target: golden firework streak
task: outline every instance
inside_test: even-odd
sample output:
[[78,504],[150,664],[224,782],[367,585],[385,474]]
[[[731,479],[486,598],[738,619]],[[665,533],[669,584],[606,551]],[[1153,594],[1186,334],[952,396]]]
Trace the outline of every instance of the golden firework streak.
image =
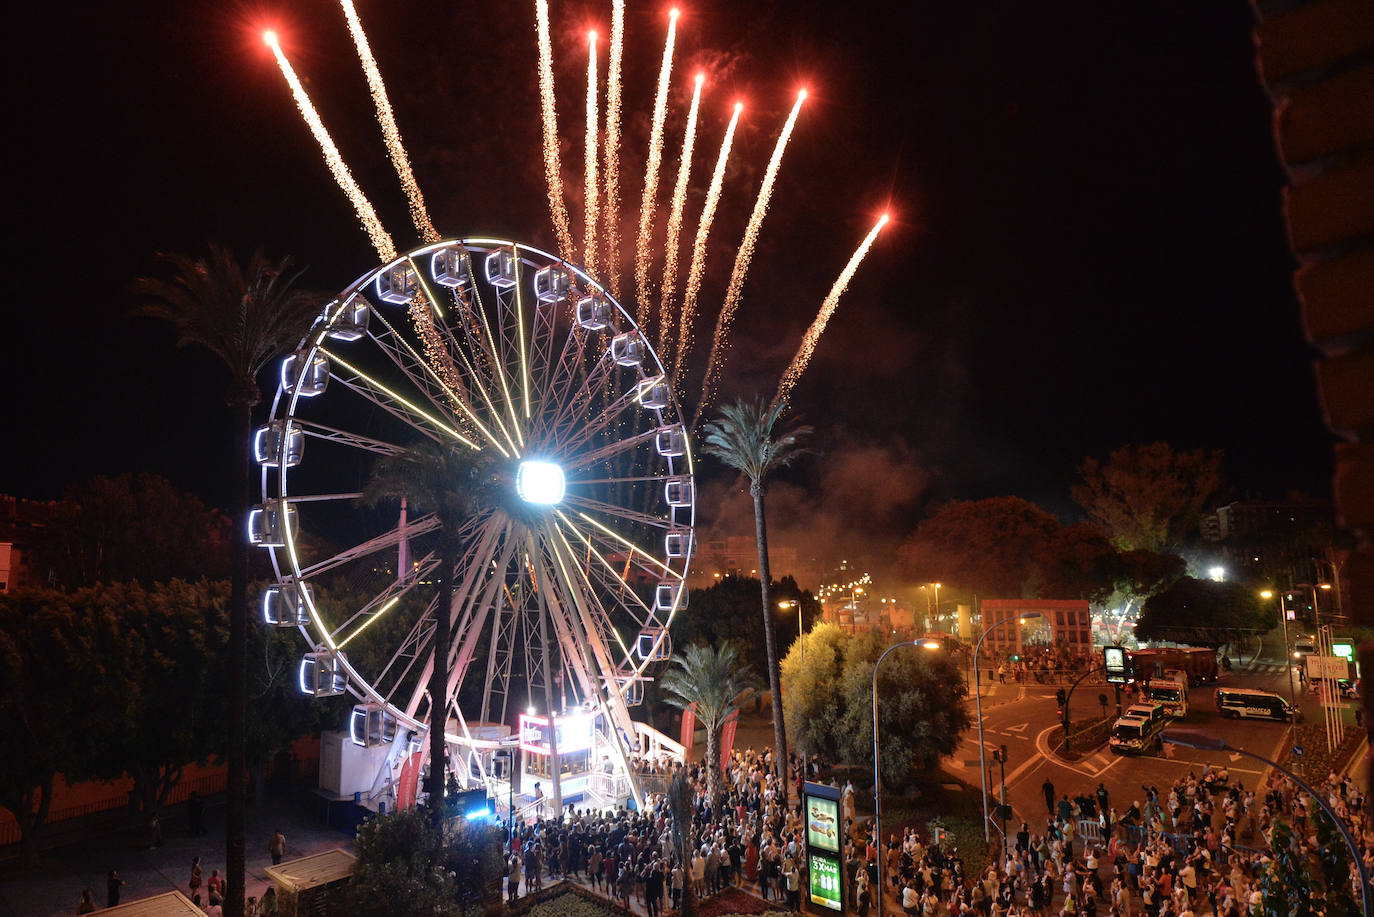
[[696,132],[696,126],[704,75],[697,74],[686,126],[667,230],[660,308],[659,349],[660,358],[667,362],[672,338],[673,325],[671,308],[677,278],[679,241],[682,225]]
[[585,169],[585,188],[583,268],[591,275],[596,276],[599,183],[598,178],[598,132],[597,47],[597,32],[591,31],[588,37],[589,46],[586,103],[586,129],[584,147]]
[[737,103],[722,141],[694,240],[692,256],[680,319],[678,347],[674,363],[673,381],[675,387],[679,386],[684,360],[691,347],[696,305],[704,274],[708,238],[721,194],[723,181],[735,131],[743,107],[742,103]]
[[562,181],[555,101],[551,43],[547,0],[536,0],[539,59],[539,78],[543,127],[543,150],[548,197],[560,255],[564,259],[572,259],[575,255]]
[[759,232],[767,212],[772,192],[785,148],[807,94],[805,90],[801,90],[773,150],[755,205],[736,256],[731,276],[718,318],[697,409],[698,415],[705,410],[714,394],[715,383],[725,356],[729,327],[739,303]]
[[373,98],[386,147],[408,201],[412,221],[424,242],[431,243],[439,240],[440,236],[430,220],[423,197],[412,171],[382,78],[361,23],[351,0],[340,0],[354,42]]
[[648,280],[649,266],[652,255],[650,240],[656,204],[658,177],[662,159],[664,122],[666,117],[666,104],[672,65],[676,27],[679,11],[675,8],[670,13],[670,21],[659,76],[655,100],[636,245],[635,273],[636,293],[638,305],[636,319],[641,331],[645,331],[651,312],[651,296]]
[[384,228],[370,202],[356,183],[294,70],[280,47],[276,34],[270,31],[264,34],[264,40],[271,48],[278,64],[291,89],[298,107],[311,132],[322,150],[327,164],[337,183],[350,200],[379,257],[387,263],[397,258],[397,251],[391,238]]
[[813,355],[818,342],[855,272],[889,218],[887,214],[883,214],[856,250],[823,301],[817,316],[806,332],[796,354],[782,377],[774,402],[784,401],[806,368]]
[[615,297],[619,298],[620,238],[619,153],[620,138],[625,4],[624,0],[613,0],[608,64],[606,125],[603,152],[604,195],[602,200],[603,244],[601,248],[605,267],[603,272]]

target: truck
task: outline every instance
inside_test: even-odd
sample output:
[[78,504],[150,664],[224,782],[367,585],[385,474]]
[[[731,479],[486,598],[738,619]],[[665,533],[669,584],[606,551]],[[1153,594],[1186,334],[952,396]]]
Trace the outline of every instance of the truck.
[[1109,747],[1115,754],[1146,753],[1160,749],[1162,742],[1161,736],[1163,725],[1163,718],[1153,718],[1148,716],[1132,715],[1128,710],[1127,714],[1117,719],[1113,725],[1109,739]]
[[1181,719],[1187,716],[1189,708],[1188,686],[1184,681],[1165,678],[1157,678],[1148,682],[1145,687],[1145,695],[1150,702],[1162,706],[1166,714],[1171,717]]
[[1184,674],[1189,684],[1194,686],[1215,683],[1218,678],[1218,664],[1215,650],[1207,647],[1176,646],[1139,649],[1128,653],[1128,665],[1136,681],[1147,682],[1164,675],[1167,670],[1178,670]]

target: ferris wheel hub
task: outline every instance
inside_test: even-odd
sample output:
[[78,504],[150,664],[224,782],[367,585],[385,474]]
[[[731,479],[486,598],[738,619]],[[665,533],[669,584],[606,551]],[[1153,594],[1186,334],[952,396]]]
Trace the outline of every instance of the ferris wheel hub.
[[537,505],[556,505],[562,501],[566,490],[566,484],[564,472],[560,466],[552,462],[527,460],[520,463],[516,480],[517,493],[526,502]]

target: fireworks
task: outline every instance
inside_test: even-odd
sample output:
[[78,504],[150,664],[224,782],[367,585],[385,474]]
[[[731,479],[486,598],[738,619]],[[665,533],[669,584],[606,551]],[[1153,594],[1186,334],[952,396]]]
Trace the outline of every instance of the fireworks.
[[602,213],[606,273],[612,293],[618,298],[620,294],[619,281],[620,236],[619,157],[622,85],[621,78],[624,41],[624,28],[625,0],[613,0],[608,64],[606,129],[603,157],[604,188],[605,192]]
[[729,326],[740,300],[744,281],[749,268],[757,238],[767,211],[781,160],[807,92],[803,89],[798,94],[796,102],[775,145],[753,210],[740,245],[718,319],[697,410],[699,415],[709,403],[714,392],[715,378],[718,374],[725,355]]
[[883,214],[853,254],[822,303],[818,314],[808,329],[796,354],[781,379],[775,402],[785,400],[810,361],[819,340],[856,270],[889,218],[888,214]]
[[665,245],[664,265],[660,309],[659,348],[660,357],[666,362],[672,339],[672,326],[671,309],[677,275],[679,239],[683,220],[699,107],[704,75],[699,73],[695,79],[695,85],[685,130],[677,178],[675,183]]
[[281,70],[291,89],[298,107],[312,134],[322,150],[327,164],[337,183],[351,201],[361,222],[380,258],[388,262],[396,258],[397,252],[391,238],[381,223],[370,202],[357,184],[324,125],[308,95],[281,48],[275,32],[264,32],[264,40],[270,47]]
[[680,379],[685,356],[690,349],[695,308],[704,274],[708,237],[721,194],[724,176],[735,132],[743,107],[742,103],[737,103],[722,141],[693,245],[693,251],[680,319],[679,343],[674,366],[674,382]]
[[570,259],[575,255],[562,183],[555,101],[551,43],[547,0],[536,0],[536,10],[539,58],[539,79],[543,128],[543,153],[550,208],[561,258]]
[[438,241],[440,236],[429,218],[423,196],[414,177],[391,107],[384,83],[351,0],[340,0],[354,42],[373,98],[386,147],[408,201],[412,221],[426,243]]
[[596,246],[598,219],[598,140],[597,33],[591,30],[588,37],[589,46],[586,103],[586,128],[584,148],[585,165],[583,266],[589,274],[595,276],[597,255]]
[[670,21],[659,76],[653,114],[644,187],[641,203],[635,262],[635,280],[638,299],[637,324],[645,329],[650,316],[649,265],[652,255],[650,240],[657,195],[658,177],[663,152],[663,133],[677,22],[679,12],[675,7],[670,14]]

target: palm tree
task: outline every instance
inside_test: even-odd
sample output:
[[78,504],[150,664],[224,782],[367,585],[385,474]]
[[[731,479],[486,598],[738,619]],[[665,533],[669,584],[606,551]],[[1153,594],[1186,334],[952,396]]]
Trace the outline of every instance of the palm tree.
[[705,425],[703,450],[749,478],[754,508],[764,630],[775,737],[774,748],[776,772],[785,785],[787,778],[787,745],[781,697],[780,670],[772,608],[764,498],[768,479],[775,471],[788,465],[807,452],[800,443],[814,428],[800,424],[775,435],[774,428],[785,405],[781,400],[767,405],[761,400],[738,399],[732,404],[722,406],[719,418]]
[[447,719],[448,651],[452,641],[452,607],[455,576],[462,550],[464,525],[492,505],[495,492],[490,454],[424,439],[400,453],[384,456],[377,460],[359,502],[368,505],[404,498],[418,511],[434,513],[440,523],[437,546],[440,558],[440,574],[432,645],[433,661],[429,684],[430,702],[430,752],[431,760],[429,794],[432,816],[438,824],[443,821],[445,782],[445,731]]
[[253,408],[262,400],[257,378],[265,367],[298,343],[324,300],[317,294],[295,286],[301,274],[287,257],[273,263],[259,249],[242,265],[230,249],[211,243],[208,257],[196,258],[181,254],[158,254],[166,274],[136,279],[131,290],[143,301],[134,313],[167,321],[177,330],[178,347],[193,346],[208,350],[220,360],[231,375],[225,399],[230,409],[233,441],[230,515],[236,522],[231,551],[228,749],[225,915],[239,917],[243,913],[245,873],[246,754],[245,750],[248,545],[238,521],[245,518],[251,501],[251,438]]
[[699,910],[693,883],[691,879],[691,860],[693,851],[691,841],[694,807],[693,792],[686,778],[686,767],[679,767],[667,787],[666,795],[672,817],[670,822],[673,845],[684,876],[679,917],[697,917]]
[[718,800],[719,786],[721,732],[726,721],[755,690],[755,681],[751,666],[742,663],[738,647],[728,639],[717,647],[695,644],[688,646],[683,653],[675,654],[670,667],[663,675],[660,686],[669,704],[685,711],[691,709],[706,728],[707,739],[704,765],[707,776],[707,797],[713,808]]

